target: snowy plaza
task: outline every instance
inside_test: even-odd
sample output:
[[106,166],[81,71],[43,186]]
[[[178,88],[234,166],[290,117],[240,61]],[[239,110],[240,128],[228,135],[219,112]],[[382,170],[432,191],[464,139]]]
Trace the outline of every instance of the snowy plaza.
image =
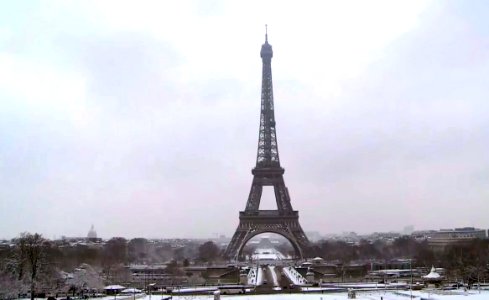
[[[360,291],[356,293],[356,299],[363,300],[394,300],[409,299],[412,294],[412,299],[417,300],[457,300],[461,299],[468,300],[485,300],[489,299],[489,290],[483,290],[479,291],[475,290],[468,291],[460,290],[445,291],[439,290],[431,290],[415,291],[403,290],[401,291]],[[250,295],[237,295],[231,296],[221,295],[220,299],[247,300],[290,300],[294,299],[307,300],[339,300],[348,299],[348,292],[340,293],[302,293],[288,294]],[[133,296],[122,297],[118,296],[117,299],[122,300],[129,300],[133,298],[147,300],[157,300],[164,299],[170,295],[147,295],[142,297],[137,295]],[[214,295],[211,294],[207,295],[197,295],[175,296],[172,297],[173,300],[185,300],[214,299]],[[114,299],[114,297],[104,297],[103,300],[109,300]]]

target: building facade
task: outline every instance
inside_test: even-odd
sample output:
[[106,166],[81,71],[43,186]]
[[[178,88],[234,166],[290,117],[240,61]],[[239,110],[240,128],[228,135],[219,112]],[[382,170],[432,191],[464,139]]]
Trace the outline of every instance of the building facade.
[[465,228],[446,229],[442,229],[436,232],[432,233],[431,237],[427,240],[430,247],[434,250],[442,251],[447,245],[461,244],[465,244],[469,243],[475,239],[487,239],[486,230],[474,228],[475,227],[463,227]]

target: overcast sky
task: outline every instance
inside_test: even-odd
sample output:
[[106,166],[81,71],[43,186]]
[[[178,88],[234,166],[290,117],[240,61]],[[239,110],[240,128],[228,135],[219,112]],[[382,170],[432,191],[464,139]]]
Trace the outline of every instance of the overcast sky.
[[[0,9],[0,238],[11,238],[24,231],[39,232],[49,238],[86,235],[92,223],[101,237],[211,237],[217,233],[231,236],[238,223],[238,211],[244,209],[252,180],[251,169],[255,164],[258,135],[261,77],[260,47],[264,40],[264,24],[268,24],[269,41],[275,51],[272,63],[279,151],[293,207],[299,211],[303,230],[325,233],[391,231],[412,224],[417,229],[434,229],[467,226],[489,228],[489,7],[486,1],[228,1],[51,1],[2,1]],[[270,190],[265,190],[261,208],[274,208]]]

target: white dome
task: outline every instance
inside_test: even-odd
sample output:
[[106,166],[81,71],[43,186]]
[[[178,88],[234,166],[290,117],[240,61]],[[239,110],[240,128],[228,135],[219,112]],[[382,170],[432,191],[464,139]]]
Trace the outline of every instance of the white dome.
[[89,231],[87,235],[87,238],[97,238],[97,234],[95,230],[93,225],[92,225],[90,230]]

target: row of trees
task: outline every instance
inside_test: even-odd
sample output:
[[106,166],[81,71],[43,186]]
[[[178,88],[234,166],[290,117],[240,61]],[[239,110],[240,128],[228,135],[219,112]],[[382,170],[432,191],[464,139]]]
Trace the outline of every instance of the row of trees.
[[[95,286],[100,287],[103,283],[101,275],[108,281],[120,282],[128,279],[129,275],[124,265],[132,263],[167,263],[167,271],[171,274],[181,274],[181,266],[188,266],[191,261],[208,262],[220,259],[220,249],[216,244],[210,241],[204,243],[190,242],[178,246],[167,243],[154,243],[142,238],[128,240],[119,237],[113,238],[102,244],[88,245],[84,244],[70,245],[59,241],[55,242],[45,239],[40,234],[22,233],[19,237],[12,240],[12,247],[0,249],[0,298],[15,298],[20,294],[29,294],[33,300],[36,294],[45,290],[60,290],[60,286],[64,285],[66,290],[74,292],[86,286]],[[72,273],[69,278],[63,278],[63,270]]]
[[450,245],[437,251],[433,251],[426,240],[419,242],[408,236],[404,236],[388,243],[379,240],[372,243],[364,240],[356,244],[347,243],[342,241],[323,241],[318,243],[316,250],[320,256],[329,261],[337,261],[341,263],[348,263],[352,261],[382,259],[387,260],[397,258],[413,259],[413,267],[422,267],[429,268],[433,266],[446,268],[448,277],[454,280],[462,280],[465,282],[474,282],[485,279],[489,279],[489,240],[485,240],[475,239],[462,244],[458,244]]
[[449,275],[454,278],[461,278],[467,283],[485,281],[489,279],[488,269],[489,263],[489,240],[481,240],[477,239],[470,242],[470,243],[463,245],[454,245],[445,249],[440,258],[442,266],[449,270]]
[[403,236],[389,243],[381,240],[370,242],[366,240],[362,240],[358,243],[353,244],[342,241],[321,241],[316,246],[320,256],[329,261],[337,260],[344,263],[357,260],[376,259],[408,258],[416,260],[422,266],[430,266],[436,262],[435,253],[431,250],[426,241],[419,242],[412,238],[407,236]]
[[[138,263],[152,264],[159,263],[166,263],[173,260],[178,262],[182,262],[188,260],[203,262],[210,262],[221,259],[220,254],[221,250],[214,242],[210,241],[202,243],[191,241],[187,241],[183,244],[175,245],[168,243],[155,243],[143,238],[137,238],[129,240],[119,237],[110,239],[101,249],[96,249],[85,246],[78,246],[71,250],[80,253],[90,254],[90,263],[97,265],[108,265]],[[86,262],[88,257],[82,255],[82,259]]]
[[[103,274],[105,279],[120,281],[128,275],[125,265],[132,263],[167,263],[167,270],[169,274],[182,275],[182,268],[192,263],[205,263],[223,261],[222,249],[212,241],[202,243],[191,241],[176,244],[164,243],[157,243],[141,238],[129,240],[117,237],[95,247],[81,244],[73,246],[47,240],[38,234],[24,233],[12,241],[14,246],[0,251],[0,298],[30,292],[32,299],[39,286],[55,289],[64,281],[60,274],[60,269],[80,275],[73,282],[74,287],[84,285],[87,277],[101,283],[101,279],[89,274]],[[321,241],[314,245],[314,252],[326,260],[346,264],[353,261],[382,259],[407,258],[415,260],[413,267],[430,267],[434,265],[446,268],[450,277],[470,282],[488,278],[489,248],[489,240],[474,240],[468,243],[450,246],[439,252],[433,252],[426,241],[419,242],[410,237],[406,236],[387,243],[383,241],[368,242],[364,240],[354,244],[341,241]],[[291,245],[280,245],[282,252],[292,251]],[[248,245],[243,251],[252,253],[253,249]]]
[[139,263],[156,264],[168,262],[172,260],[182,261],[186,258],[191,260],[195,260],[202,256],[198,249],[201,243],[190,241],[177,245],[173,245],[168,242],[153,242],[143,238],[138,238],[127,240],[121,237],[115,237],[104,243],[87,245],[83,243],[73,245],[58,242],[52,243],[51,255],[61,269],[72,269],[83,263],[87,263],[94,266],[108,268],[114,265],[124,264]]

